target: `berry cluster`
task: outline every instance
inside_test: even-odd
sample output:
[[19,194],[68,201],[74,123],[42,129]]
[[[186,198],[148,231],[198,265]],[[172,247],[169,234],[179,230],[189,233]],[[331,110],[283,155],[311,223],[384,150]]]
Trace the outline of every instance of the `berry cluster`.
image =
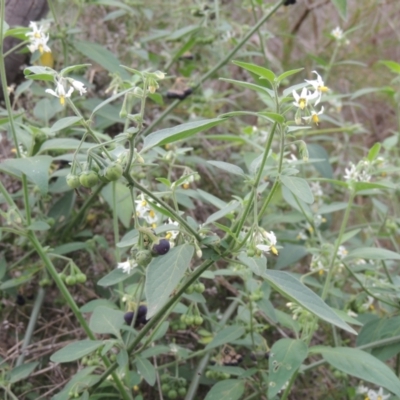
[[161,384],[162,382],[161,389],[163,394],[169,399],[177,399],[178,397],[182,397],[186,395],[187,389],[187,382],[185,378],[179,377],[173,377],[167,374],[163,374],[161,377]]
[[[141,325],[145,325],[148,321],[146,318],[147,311],[147,307],[144,305],[140,305],[138,309],[137,310],[137,315],[135,323],[135,328],[139,327]],[[134,318],[135,313],[131,311],[125,313],[124,318],[125,321],[127,325],[131,325]]]

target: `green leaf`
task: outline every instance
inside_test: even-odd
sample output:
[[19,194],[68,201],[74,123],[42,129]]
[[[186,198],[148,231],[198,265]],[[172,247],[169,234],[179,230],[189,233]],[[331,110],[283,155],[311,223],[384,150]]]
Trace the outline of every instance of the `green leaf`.
[[243,381],[239,380],[228,379],[220,382],[216,383],[206,395],[205,400],[237,400],[241,399],[244,392],[245,387]]
[[105,334],[112,334],[119,338],[120,338],[120,329],[124,322],[124,312],[119,310],[115,310],[104,306],[96,307],[91,317],[89,326],[94,333]]
[[206,221],[205,224],[208,224],[217,220],[223,217],[228,214],[234,210],[239,207],[240,203],[236,201],[233,201],[233,202],[220,210],[209,216]]
[[233,174],[241,176],[246,176],[246,175],[243,170],[243,169],[236,165],[221,161],[208,161],[208,163],[218,168]]
[[130,194],[130,189],[124,184],[120,182],[112,182],[107,185],[101,190],[101,194],[104,198],[112,210],[114,206],[114,197],[116,201],[115,207],[118,217],[122,224],[128,229],[131,224],[132,216],[133,212],[133,208],[131,199]]
[[82,117],[72,116],[71,117],[67,117],[57,120],[50,129],[50,132],[55,133],[59,131],[75,124],[82,120]]
[[[271,90],[265,87],[255,84],[231,79],[221,78],[222,81],[225,81],[248,89],[253,90],[263,95],[267,95],[272,98],[276,97],[275,96],[274,92]],[[231,113],[221,115],[223,116],[233,114]]]
[[370,382],[378,386],[383,387],[395,394],[400,395],[400,380],[387,365],[368,353],[358,349],[346,347],[331,347],[319,346],[314,350],[321,354],[326,361],[335,368],[357,378]]
[[90,301],[81,307],[80,310],[83,313],[90,313],[94,311],[96,307],[102,306],[114,309],[118,309],[116,305],[117,304],[115,304],[109,300],[105,299],[95,299]]
[[336,8],[339,14],[343,20],[347,20],[347,0],[332,0],[332,2]]
[[[363,327],[358,336],[356,343],[357,347],[363,346],[373,342],[378,342],[383,339],[388,339],[400,335],[400,315],[395,317],[387,318],[377,318],[367,322]],[[400,351],[400,345],[399,341],[394,343],[384,344],[380,346],[373,347],[370,351],[372,355],[378,358],[382,361],[385,361],[397,355]]]
[[37,366],[40,362],[29,362],[31,363],[24,364],[17,367],[12,370],[10,374],[9,382],[11,383],[15,383],[19,381],[27,378],[33,371]]
[[[51,139],[44,142],[41,147],[39,152],[41,153],[50,150],[76,150],[80,143],[80,140],[69,138],[54,138],[56,139]],[[81,150],[86,150],[96,145],[93,143],[83,143],[81,146]]]
[[313,159],[322,159],[322,161],[312,161],[312,164],[316,170],[320,173],[322,177],[331,179],[333,176],[333,170],[331,165],[329,161],[329,156],[325,148],[318,144],[314,143],[312,144],[307,144],[307,148],[309,155],[310,161]]
[[270,112],[259,112],[258,115],[267,117],[268,118],[275,122],[282,124],[285,122],[285,118],[281,115],[276,113]]
[[291,70],[283,73],[277,78],[277,82],[279,83],[283,80],[290,76],[295,74],[305,69],[303,68],[298,68],[300,69]]
[[282,388],[298,369],[306,358],[308,353],[307,345],[301,340],[289,339],[281,339],[275,342],[270,351],[269,366],[269,374],[268,397],[271,399],[279,393]]
[[337,315],[320,297],[290,274],[286,272],[281,271],[267,270],[264,275],[264,276],[273,287],[279,292],[294,302],[299,304],[318,317],[325,321],[349,332],[357,335],[357,332],[342,320]]
[[38,66],[31,66],[24,69],[24,74],[26,79],[39,80],[49,81],[54,82],[54,78],[57,74],[56,71],[48,67]]
[[239,66],[257,75],[258,76],[268,80],[271,84],[272,85],[274,85],[276,77],[274,73],[270,70],[263,67],[261,67],[257,65],[243,62],[236,61],[232,61],[233,63],[234,64]]
[[146,359],[140,357],[136,357],[136,363],[138,371],[138,372],[146,381],[151,387],[155,384],[156,376],[156,371],[153,365]]
[[225,121],[226,119],[218,118],[196,121],[195,121],[179,125],[169,128],[154,132],[145,137],[143,145],[141,152],[144,152],[155,146],[159,145],[163,145],[187,138],[199,132],[206,130],[219,124]]
[[146,274],[145,291],[148,309],[147,314],[147,320],[155,315],[164,305],[168,300],[170,295],[175,289],[184,275],[190,264],[193,255],[194,249],[193,245],[184,244],[173,248],[165,255],[160,256],[153,259],[146,269]]
[[379,63],[384,65],[392,71],[390,72],[393,72],[397,74],[400,74],[400,64],[394,61],[388,60],[381,60],[383,61],[379,61]]
[[302,200],[306,203],[311,204],[314,202],[314,197],[310,188],[306,180],[302,178],[294,177],[295,176],[281,175],[280,179],[283,185],[295,196]]
[[3,161],[0,165],[0,171],[5,167],[10,167],[17,172],[17,176],[21,177],[22,174],[25,174],[30,182],[34,183],[39,189],[42,195],[48,192],[49,169],[52,161],[52,157],[45,155],[29,157],[18,159],[7,159]]
[[197,25],[189,25],[175,31],[170,34],[166,37],[166,40],[171,41],[175,41],[181,39],[179,38],[187,37],[187,35],[194,33],[199,30],[199,25],[195,24]]
[[245,254],[246,253],[241,253],[238,258],[241,262],[248,266],[251,271],[255,274],[262,277],[266,270],[267,264],[267,260],[264,256],[256,257],[250,257]]
[[400,254],[383,248],[363,247],[365,248],[358,248],[350,251],[348,255],[342,260],[346,262],[353,259],[358,259],[363,258],[361,259],[382,260],[386,260],[390,259],[395,260],[400,260]]
[[391,189],[396,190],[397,188],[396,184],[395,184],[391,182],[375,182],[355,182],[354,185],[354,189],[357,193],[362,191],[376,189]]
[[43,221],[34,221],[32,224],[27,227],[27,229],[34,231],[45,231],[50,229],[50,225],[47,223]]
[[70,242],[72,243],[67,243],[56,247],[55,249],[51,252],[56,254],[61,255],[67,254],[76,251],[86,249],[88,248],[88,244],[85,242]]
[[68,345],[62,349],[54,353],[50,358],[50,360],[57,363],[61,363],[74,361],[80,359],[86,355],[91,353],[98,349],[104,342],[97,340],[90,340],[84,339],[86,340],[76,341]]
[[74,41],[73,44],[76,49],[86,57],[97,63],[103,67],[103,68],[112,73],[118,72],[120,76],[124,79],[129,79],[130,75],[120,66],[121,63],[115,55],[103,46],[96,43],[79,40],[80,41]]
[[225,328],[218,332],[211,342],[207,345],[205,349],[207,350],[220,346],[224,344],[229,343],[239,338],[245,334],[245,328],[242,326],[230,326]]

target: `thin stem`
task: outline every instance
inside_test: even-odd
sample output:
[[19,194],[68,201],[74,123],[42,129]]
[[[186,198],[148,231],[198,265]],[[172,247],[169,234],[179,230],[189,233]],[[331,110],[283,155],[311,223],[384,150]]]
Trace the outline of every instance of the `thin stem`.
[[29,345],[31,341],[34,331],[36,324],[43,302],[45,295],[45,290],[41,287],[40,287],[37,295],[35,301],[29,321],[26,331],[21,349],[21,353],[16,362],[16,367],[17,367],[23,364],[25,357],[25,350]]

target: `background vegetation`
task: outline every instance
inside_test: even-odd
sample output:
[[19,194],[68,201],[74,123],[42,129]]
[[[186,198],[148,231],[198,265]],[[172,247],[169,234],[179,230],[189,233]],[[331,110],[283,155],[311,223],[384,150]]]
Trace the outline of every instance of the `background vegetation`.
[[[0,111],[1,147],[0,182],[0,389],[6,399],[251,399],[400,399],[399,268],[400,255],[398,89],[400,69],[399,23],[400,7],[398,1],[298,1],[291,5],[258,0],[168,1],[116,0],[78,1],[48,0],[50,10],[43,24],[51,52],[28,51],[31,28],[2,25],[1,39],[10,35],[24,41],[21,47],[31,58],[20,81],[4,86],[5,100]],[[329,89],[321,93],[321,102],[311,98],[303,109],[294,103],[305,86],[310,96],[320,90],[305,82],[317,79],[316,71]],[[4,56],[0,63],[1,77],[4,84]]]

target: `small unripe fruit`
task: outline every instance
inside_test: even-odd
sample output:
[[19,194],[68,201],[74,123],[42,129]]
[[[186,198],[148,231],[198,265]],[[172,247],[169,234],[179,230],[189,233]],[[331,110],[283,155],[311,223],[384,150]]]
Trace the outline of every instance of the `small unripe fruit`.
[[78,273],[76,276],[76,279],[77,283],[81,283],[81,284],[85,283],[87,279],[86,275],[82,273]]
[[205,289],[205,285],[202,283],[197,283],[194,288],[194,290],[198,293],[203,293]]
[[171,399],[176,399],[178,396],[178,394],[176,390],[170,390],[167,395],[168,398]]
[[187,391],[185,387],[180,387],[178,390],[178,391],[179,396],[183,396],[182,397],[186,395]]
[[163,394],[167,394],[170,390],[171,389],[169,384],[168,383],[164,383],[161,385],[161,389]]
[[203,324],[203,318],[200,316],[195,316],[194,319],[193,323],[195,324],[193,325],[199,326]]
[[157,254],[158,255],[165,255],[170,249],[170,244],[168,240],[166,239],[160,239],[159,243],[153,245],[152,249],[153,253]]
[[99,180],[98,174],[94,171],[83,171],[79,177],[80,184],[85,187],[88,188],[94,187],[98,182]]
[[72,286],[76,284],[76,280],[75,276],[67,276],[65,280],[66,284]]
[[109,180],[110,181],[115,181],[119,179],[122,176],[123,170],[122,166],[119,164],[111,164],[111,165],[107,167],[104,173],[105,178]]
[[143,267],[145,267],[149,264],[152,259],[152,255],[150,251],[148,250],[141,250],[139,251],[138,251],[135,257],[135,262],[136,260],[137,264]]
[[80,185],[80,179],[78,175],[72,174],[68,174],[66,177],[66,179],[67,185],[73,189],[75,189],[79,187]]

